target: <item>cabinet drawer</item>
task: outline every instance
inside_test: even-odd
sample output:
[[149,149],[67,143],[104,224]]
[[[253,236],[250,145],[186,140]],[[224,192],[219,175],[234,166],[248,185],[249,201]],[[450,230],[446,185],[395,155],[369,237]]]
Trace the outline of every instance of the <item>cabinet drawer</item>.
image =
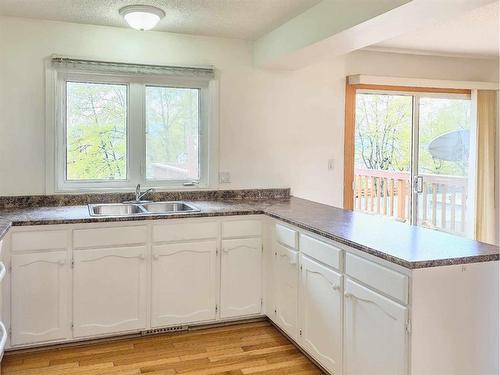
[[298,248],[298,242],[297,240],[298,236],[298,232],[294,230],[279,224],[276,224],[275,229],[275,237],[277,241],[289,247],[296,249]]
[[158,224],[153,226],[153,242],[167,242],[191,240],[217,238],[219,234],[219,223],[215,222],[209,222],[195,223],[191,222],[191,223]]
[[353,278],[362,282],[373,288],[378,290],[406,304],[408,303],[408,277],[400,273],[379,265],[375,263],[352,254],[346,252],[345,273]]
[[11,244],[12,251],[22,251],[45,250],[57,250],[66,249],[68,240],[67,231],[63,230],[49,230],[45,231],[38,231],[14,232],[12,235],[12,246]]
[[233,221],[222,222],[222,234],[223,238],[236,237],[244,237],[261,236],[262,232],[262,225],[261,221],[257,220],[237,220]]
[[300,239],[300,248],[301,252],[333,268],[340,269],[341,260],[341,249],[338,248],[330,244],[305,235],[301,234]]
[[73,247],[76,249],[80,248],[101,247],[126,245],[146,243],[148,234],[147,227],[145,226],[129,226],[125,227],[116,227],[98,228],[74,230],[73,235]]

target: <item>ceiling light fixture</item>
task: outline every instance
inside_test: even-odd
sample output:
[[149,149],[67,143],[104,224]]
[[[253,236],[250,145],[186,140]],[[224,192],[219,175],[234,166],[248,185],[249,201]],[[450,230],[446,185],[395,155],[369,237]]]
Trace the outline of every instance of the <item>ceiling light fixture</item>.
[[127,23],[134,29],[142,31],[149,30],[156,26],[157,23],[165,16],[165,12],[163,10],[153,6],[145,5],[132,5],[121,8],[118,13],[123,16]]

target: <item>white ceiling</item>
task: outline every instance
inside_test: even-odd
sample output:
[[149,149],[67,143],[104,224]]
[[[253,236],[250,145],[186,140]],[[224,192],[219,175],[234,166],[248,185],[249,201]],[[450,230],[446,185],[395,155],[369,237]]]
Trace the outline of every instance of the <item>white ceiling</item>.
[[318,3],[321,0],[143,0],[13,0],[0,0],[0,15],[100,25],[127,27],[125,22],[118,12],[121,7],[132,4],[148,4],[156,6],[166,11],[166,15],[154,30],[182,33],[213,36],[230,37],[254,40]]
[[499,2],[495,2],[488,5],[481,7],[438,25],[394,38],[368,47],[369,50],[379,50],[399,52],[466,56],[477,57],[499,57]]

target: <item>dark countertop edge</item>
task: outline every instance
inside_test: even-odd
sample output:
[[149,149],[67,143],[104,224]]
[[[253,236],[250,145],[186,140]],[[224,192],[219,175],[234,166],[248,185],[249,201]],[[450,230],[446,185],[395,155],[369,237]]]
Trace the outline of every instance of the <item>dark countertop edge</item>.
[[285,218],[273,213],[263,212],[268,216],[272,217],[310,232],[348,246],[366,253],[411,270],[416,269],[438,267],[452,265],[466,264],[496,261],[500,260],[500,254],[479,255],[464,257],[460,257],[449,259],[445,259],[422,261],[417,261],[411,262],[388,254],[382,251],[376,250],[345,239],[317,229],[307,224]]
[[197,212],[192,212],[184,214],[152,215],[141,215],[128,217],[124,216],[93,217],[73,219],[69,218],[64,219],[60,219],[15,221],[10,224],[13,226],[49,225],[92,223],[123,222],[155,220],[167,220],[174,219],[197,218],[209,217],[230,216],[257,215],[266,214],[262,209],[248,210],[237,210],[232,211]]
[[267,209],[237,210],[192,213],[186,214],[160,215],[150,215],[127,217],[120,216],[108,217],[93,217],[73,219],[23,220],[10,222],[5,220],[0,223],[0,240],[4,237],[10,228],[14,226],[51,225],[93,223],[122,222],[142,221],[151,220],[162,220],[189,218],[215,217],[232,216],[261,215],[266,215],[302,229],[326,238],[351,247],[358,250],[410,270],[445,266],[496,261],[500,260],[500,254],[477,255],[464,257],[411,262],[388,254],[382,251],[361,245],[357,243],[315,228],[305,223],[283,217],[277,214],[265,211]]

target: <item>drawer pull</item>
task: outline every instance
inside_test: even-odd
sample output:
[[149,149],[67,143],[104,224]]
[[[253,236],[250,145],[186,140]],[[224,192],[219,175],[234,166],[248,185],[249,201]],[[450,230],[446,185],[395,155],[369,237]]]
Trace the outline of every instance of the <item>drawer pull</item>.
[[385,314],[390,317],[394,320],[396,320],[398,319],[383,309],[379,304],[372,300],[359,297],[351,293],[347,292],[344,293],[345,298],[351,298],[355,300],[355,301],[359,301],[372,304],[379,308],[379,310],[383,312]]
[[153,258],[154,260],[158,260],[160,256],[157,254],[153,254]]
[[66,261],[64,260],[60,260],[59,263],[59,265],[65,265]]

